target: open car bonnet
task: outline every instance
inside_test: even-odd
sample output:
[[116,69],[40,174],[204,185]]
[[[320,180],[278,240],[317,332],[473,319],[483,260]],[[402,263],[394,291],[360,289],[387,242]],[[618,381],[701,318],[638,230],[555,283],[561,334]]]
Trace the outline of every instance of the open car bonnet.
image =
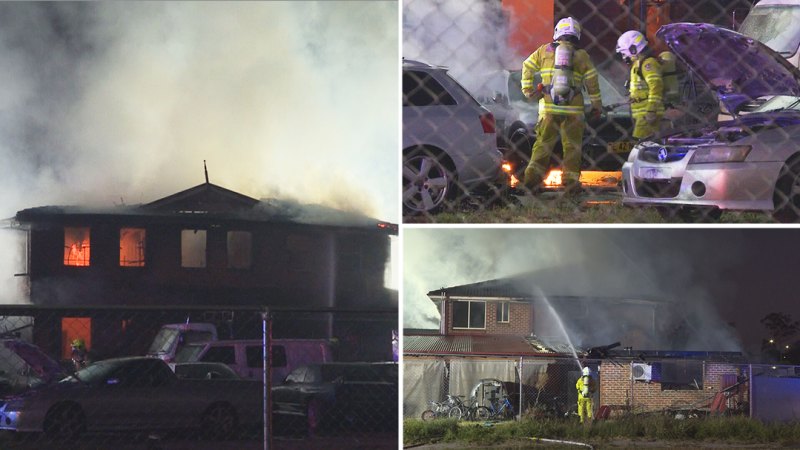
[[4,341],[4,345],[15,353],[29,365],[33,373],[44,381],[48,382],[56,380],[65,376],[58,362],[47,355],[37,347],[23,341],[15,340]]
[[789,63],[783,57],[760,42],[736,32],[713,25],[700,23],[675,23],[662,26],[657,33],[675,55],[679,58],[719,95],[719,99],[730,113],[736,114],[743,105],[760,97],[778,95],[787,95],[800,96],[800,71]]

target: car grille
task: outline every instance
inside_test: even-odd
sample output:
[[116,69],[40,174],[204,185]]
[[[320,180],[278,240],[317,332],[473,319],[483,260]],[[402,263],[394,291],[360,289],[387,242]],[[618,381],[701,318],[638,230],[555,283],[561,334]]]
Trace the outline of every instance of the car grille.
[[638,196],[646,198],[673,198],[677,196],[679,192],[681,183],[681,178],[673,178],[668,180],[661,180],[657,181],[638,179],[634,180],[636,192]]
[[665,163],[679,161],[683,159],[687,154],[689,150],[685,147],[672,147],[653,146],[642,148],[639,152],[639,159],[643,161],[659,163]]

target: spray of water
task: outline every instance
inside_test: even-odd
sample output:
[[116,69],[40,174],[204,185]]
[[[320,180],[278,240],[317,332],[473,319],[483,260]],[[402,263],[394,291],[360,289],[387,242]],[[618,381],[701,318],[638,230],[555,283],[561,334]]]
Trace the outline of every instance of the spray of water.
[[546,295],[544,293],[540,288],[536,287],[536,296],[533,298],[540,298],[547,307],[551,315],[555,320],[558,327],[566,341],[579,369],[582,370],[582,366],[574,346],[560,316],[552,306]]

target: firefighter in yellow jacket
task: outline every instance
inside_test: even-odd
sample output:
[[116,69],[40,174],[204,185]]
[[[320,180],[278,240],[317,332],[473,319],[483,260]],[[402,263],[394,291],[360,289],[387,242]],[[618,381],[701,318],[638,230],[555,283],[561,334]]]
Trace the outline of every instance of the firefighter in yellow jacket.
[[[573,18],[567,17],[559,21],[555,27],[553,36],[554,42],[542,45],[523,62],[521,89],[527,98],[539,101],[539,115],[536,130],[536,140],[533,146],[531,160],[525,171],[524,185],[532,192],[539,191],[555,145],[560,133],[563,148],[562,181],[567,193],[576,193],[580,191],[580,171],[583,135],[585,126],[583,87],[587,90],[592,108],[591,115],[598,118],[602,110],[602,105],[597,72],[586,51],[577,47],[581,31],[580,23]],[[534,76],[539,72],[542,82],[534,87]]]
[[622,34],[618,40],[616,50],[631,67],[630,76],[630,90],[631,112],[634,123],[633,138],[640,139],[659,131],[661,119],[664,113],[664,85],[661,64],[648,45],[647,38],[640,32],[633,29]]
[[577,380],[576,385],[578,398],[577,402],[578,414],[580,419],[580,423],[584,423],[587,418],[591,422],[593,410],[593,396],[596,389],[596,384],[589,367],[584,367],[582,370],[582,376]]

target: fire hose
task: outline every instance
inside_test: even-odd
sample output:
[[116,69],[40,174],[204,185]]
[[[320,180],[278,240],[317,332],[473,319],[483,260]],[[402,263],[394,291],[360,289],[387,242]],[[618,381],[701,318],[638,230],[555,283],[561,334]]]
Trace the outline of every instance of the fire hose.
[[531,437],[527,439],[535,441],[533,442],[551,443],[577,446],[586,447],[593,450],[593,446],[588,444],[579,442],[562,440]]

